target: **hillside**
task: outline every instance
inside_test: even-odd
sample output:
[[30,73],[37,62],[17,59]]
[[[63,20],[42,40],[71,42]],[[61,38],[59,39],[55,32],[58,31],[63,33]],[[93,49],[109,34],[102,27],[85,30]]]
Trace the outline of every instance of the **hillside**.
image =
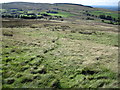
[[2,89],[11,88],[43,88],[58,89],[69,88],[73,89],[74,88],[118,88],[119,81],[118,80],[118,48],[119,46],[118,41],[118,36],[119,32],[118,27],[118,19],[117,12],[104,9],[94,8],[89,6],[85,6],[80,4],[62,3],[49,4],[43,3],[44,4],[39,3],[17,2],[10,3],[4,3],[1,10],[2,14],[2,29],[0,37],[2,46],[2,50],[0,50],[2,57],[2,69],[0,69],[0,73],[2,76]]
[[69,17],[75,20],[76,19],[88,20],[92,20],[96,21],[101,22],[112,24],[119,24],[118,21],[118,12],[116,11],[107,10],[107,9],[94,8],[90,6],[86,6],[79,4],[63,3],[47,4],[49,3],[36,3],[20,2],[13,2],[9,3],[4,3],[3,2],[1,11],[2,13],[2,17],[5,18],[3,17],[16,18],[31,18],[35,19],[36,18],[40,19],[42,18],[53,19],[57,19],[61,20],[61,18],[69,18]]

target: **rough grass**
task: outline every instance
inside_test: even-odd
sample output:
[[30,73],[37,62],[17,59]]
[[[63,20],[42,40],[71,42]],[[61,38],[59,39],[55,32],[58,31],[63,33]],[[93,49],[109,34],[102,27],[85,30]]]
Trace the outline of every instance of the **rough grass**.
[[[117,36],[116,32],[98,31],[94,33],[90,34],[86,33],[78,33],[81,32],[91,32],[93,31],[84,30],[76,30],[79,26],[75,28],[73,28],[74,25],[70,23],[69,24],[64,22],[56,24],[43,22],[43,23],[36,25],[35,28],[25,27],[27,28],[3,28],[3,42],[2,40],[3,46],[3,51],[2,56],[3,56],[2,60],[3,64],[2,70],[3,80],[2,85],[3,83],[3,88],[100,88],[98,87],[105,88],[114,88],[118,87],[117,84],[117,67],[118,51]],[[11,34],[11,31],[13,36],[5,35],[4,34],[4,33]],[[71,32],[73,30],[76,32]],[[85,28],[87,29],[89,26]],[[113,30],[115,29],[113,26]],[[103,28],[106,29],[108,28]]]

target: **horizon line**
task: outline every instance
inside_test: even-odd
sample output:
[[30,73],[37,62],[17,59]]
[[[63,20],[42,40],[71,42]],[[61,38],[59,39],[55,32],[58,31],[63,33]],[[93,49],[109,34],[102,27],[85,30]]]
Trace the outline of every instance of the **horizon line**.
[[[0,3],[0,4],[11,3],[42,3],[44,2],[32,2],[20,1],[14,1],[12,2],[4,2]],[[77,4],[89,6],[118,6],[118,4],[116,5],[96,5],[98,4],[90,5],[77,3],[70,3],[69,1],[68,4]],[[43,3],[45,4],[62,4],[62,1],[61,3]],[[63,3],[63,4],[67,4],[68,3]]]

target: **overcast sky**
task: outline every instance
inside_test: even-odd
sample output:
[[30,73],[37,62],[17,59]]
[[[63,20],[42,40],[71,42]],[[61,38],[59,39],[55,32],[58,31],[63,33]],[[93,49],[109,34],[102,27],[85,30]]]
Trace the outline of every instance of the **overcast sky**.
[[17,2],[15,1],[20,2],[22,1],[27,2],[31,2],[44,3],[74,3],[86,5],[108,5],[106,6],[112,5],[113,6],[118,5],[119,0],[0,0],[0,3],[13,2]]

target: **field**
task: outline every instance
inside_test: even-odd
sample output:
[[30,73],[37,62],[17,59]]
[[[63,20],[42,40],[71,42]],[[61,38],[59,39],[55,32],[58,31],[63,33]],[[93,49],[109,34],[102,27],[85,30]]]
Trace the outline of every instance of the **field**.
[[56,3],[52,4],[46,3],[36,3],[20,2],[13,2],[11,3],[5,3],[2,5],[2,9],[0,9],[0,11],[2,15],[3,18],[11,18],[28,19],[44,19],[55,20],[59,20],[63,21],[66,18],[68,18],[82,20],[91,20],[98,21],[100,22],[109,24],[118,25],[120,24],[119,22],[118,13],[120,12],[108,10],[106,9],[94,8],[89,6],[85,6],[80,4],[64,3]]
[[2,88],[55,88],[59,89],[68,88],[119,88],[118,75],[119,75],[118,70],[118,52],[119,42],[118,38],[119,32],[118,27],[119,23],[118,12],[105,9],[95,8],[89,6],[85,6],[80,4],[62,3],[56,3],[52,4],[44,3],[15,2],[7,3],[2,4],[2,9],[0,9],[0,13],[2,14],[2,28],[0,37],[1,41],[2,49],[0,49],[1,54],[2,58],[2,68],[0,68],[0,74],[2,74]]
[[53,20],[49,21],[45,20],[38,20],[30,19],[32,20],[3,19],[2,38],[2,57],[3,69],[2,67],[3,81],[2,79],[3,88],[117,88],[118,86],[117,76],[118,72],[118,29],[116,25],[111,25],[93,21],[78,20],[74,21],[61,21]]
[[103,11],[91,11],[93,12],[89,12],[93,15],[97,15],[98,16],[102,14],[103,15],[109,15],[114,18],[117,19],[118,18],[118,14],[116,13]]

